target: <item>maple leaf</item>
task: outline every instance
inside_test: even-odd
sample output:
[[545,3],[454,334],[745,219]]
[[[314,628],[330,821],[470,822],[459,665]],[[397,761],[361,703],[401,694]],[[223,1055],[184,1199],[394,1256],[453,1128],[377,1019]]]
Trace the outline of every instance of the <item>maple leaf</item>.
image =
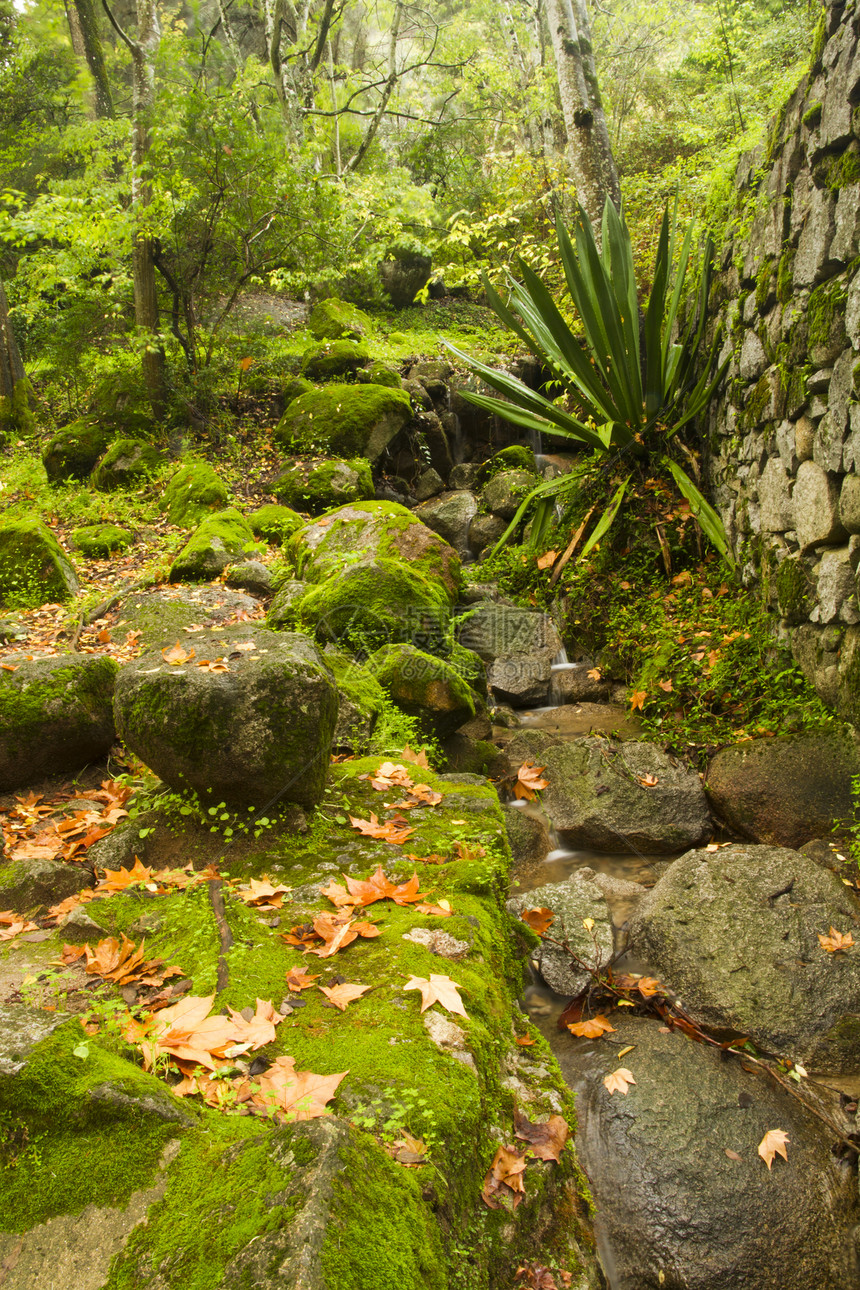
[[487,852],[484,847],[477,843],[461,842],[454,842],[454,850],[458,859],[469,861],[485,857]]
[[542,937],[547,931],[555,916],[552,910],[544,907],[522,911],[519,918],[538,935]]
[[305,953],[312,953],[322,958],[331,956],[357,939],[358,933],[353,929],[354,918],[323,913],[313,919],[313,929],[317,937],[324,942],[323,946],[308,945],[305,949]]
[[97,898],[94,890],[87,888],[76,894],[72,895],[55,905],[49,907],[45,920],[55,925],[68,913],[82,904]]
[[636,986],[641,994],[646,998],[650,998],[659,993],[665,993],[664,988],[659,980],[646,976],[642,976],[636,982]]
[[569,1125],[561,1115],[553,1115],[547,1122],[533,1123],[515,1106],[514,1111],[514,1119],[515,1137],[528,1143],[533,1154],[543,1160],[559,1161],[561,1152],[570,1137]]
[[386,760],[381,764],[377,772],[371,776],[370,782],[373,788],[378,791],[387,790],[396,784],[411,790],[413,781],[406,767]]
[[286,943],[303,948],[304,947],[313,944],[315,940],[320,939],[314,929],[313,924],[300,924],[291,928],[288,933],[281,933],[282,938]]
[[214,673],[225,673],[231,671],[224,658],[218,658],[214,660],[208,660],[202,659],[197,661],[197,666]]
[[673,692],[673,681],[670,679],[658,682],[659,688],[665,692],[669,693]]
[[[214,1001],[214,994],[203,997],[187,995],[178,1003],[146,1018],[144,1033],[135,1042],[142,1042],[145,1069],[151,1069],[159,1054],[168,1053],[181,1060],[213,1070],[217,1068],[215,1057],[223,1057],[225,1050],[238,1041],[235,1023],[229,1017],[209,1015]],[[127,1028],[126,1037],[134,1036],[134,1028]]]
[[630,702],[631,710],[634,711],[638,708],[642,712],[644,709],[644,704],[648,696],[646,690],[635,690],[630,696]]
[[313,1119],[328,1114],[324,1107],[332,1100],[340,1083],[348,1072],[343,1072],[326,1076],[295,1070],[294,1058],[282,1055],[266,1072],[257,1078],[259,1089],[250,1100],[276,1114],[282,1121],[296,1121]]
[[195,650],[186,651],[178,640],[173,647],[162,649],[162,656],[167,663],[175,666],[183,664],[192,660],[195,656]]
[[311,988],[320,974],[308,975],[302,967],[294,967],[289,969],[286,978],[286,983],[291,991],[300,991],[304,989]]
[[389,1152],[398,1163],[414,1167],[427,1163],[427,1145],[422,1141],[403,1131],[401,1137],[388,1148]]
[[514,790],[519,796],[528,800],[534,800],[537,792],[548,787],[548,782],[541,777],[544,769],[531,762],[524,762],[517,771],[517,779]]
[[550,550],[537,558],[536,563],[538,569],[543,570],[552,566],[558,556],[559,552],[554,550]]
[[828,953],[836,953],[845,950],[855,944],[851,933],[841,933],[831,926],[829,930],[829,935],[818,934],[818,938],[821,945]]
[[0,912],[0,925],[0,941],[7,941],[24,932],[28,932],[37,929],[37,923],[25,920],[18,914],[10,910]]
[[228,1006],[228,1011],[233,1021],[237,1043],[254,1051],[276,1039],[276,1027],[284,1018],[274,1007],[271,1001],[264,1001],[257,998],[254,1016],[248,1021],[241,1014]]
[[414,785],[410,791],[410,796],[422,803],[429,806],[434,806],[439,804],[443,799],[443,795],[422,783]]
[[636,776],[636,781],[641,787],[650,788],[657,786],[659,782],[658,776],[648,773]]
[[520,1036],[516,1037],[515,1042],[517,1046],[532,1046],[537,1042],[533,1037],[527,1036]]
[[347,892],[346,888],[332,879],[326,888],[320,888],[320,894],[326,897],[339,907],[344,906],[354,906],[356,903],[355,899]]
[[447,975],[430,974],[429,980],[412,975],[404,986],[404,990],[420,990],[422,999],[421,1013],[437,1002],[448,1011],[468,1019],[462,1000],[458,992],[460,987]]
[[525,1153],[518,1153],[515,1148],[502,1145],[497,1150],[483,1184],[481,1196],[489,1208],[499,1209],[501,1199],[509,1200],[512,1208],[516,1208],[523,1198],[525,1189],[523,1176],[527,1161]]
[[332,987],[319,987],[333,1005],[341,1011],[345,1011],[349,1003],[359,998],[372,987],[352,983],[341,983]]
[[248,887],[241,889],[239,893],[244,903],[264,909],[278,909],[282,907],[283,897],[290,892],[291,888],[283,885],[274,886],[268,876],[264,875],[260,880],[250,878]]
[[779,1129],[774,1129],[766,1132],[758,1147],[758,1153],[770,1170],[776,1154],[779,1154],[787,1162],[787,1153],[786,1146],[790,1141],[785,1132]]
[[574,1035],[578,1037],[598,1038],[605,1033],[614,1032],[616,1028],[611,1025],[606,1017],[598,1013],[595,1017],[581,1022],[568,1024],[567,1029]]
[[148,884],[152,877],[152,870],[143,865],[137,856],[133,865],[129,870],[122,866],[116,871],[105,869],[105,878],[95,887],[98,892],[113,893],[122,891],[133,885],[142,883]]
[[426,752],[422,751],[419,753],[414,752],[407,743],[401,754],[403,760],[420,767],[424,769],[430,769]]
[[398,845],[406,841],[415,832],[414,828],[400,826],[396,820],[391,820],[381,825],[376,815],[371,813],[369,821],[349,816],[352,827],[362,834],[380,840],[384,840],[394,845]]
[[353,902],[361,908],[383,899],[390,899],[400,906],[423,900],[427,893],[420,893],[417,873],[413,873],[412,877],[407,883],[395,884],[387,876],[380,864],[368,880],[355,880],[344,874],[345,881],[350,894],[354,898]]
[[588,670],[587,674],[588,678],[594,681],[600,681],[602,678],[601,668],[595,667]]
[[432,853],[427,856],[421,856],[411,853],[406,853],[406,858],[415,863],[419,863],[435,865],[445,864],[449,862],[449,858],[436,853]]
[[622,1067],[604,1077],[603,1082],[609,1093],[619,1092],[626,1095],[630,1084],[635,1086],[636,1082],[630,1071],[626,1068]]
[[433,904],[421,903],[414,905],[415,911],[429,916],[448,917],[452,915],[452,911],[447,901],[442,901],[438,904]]

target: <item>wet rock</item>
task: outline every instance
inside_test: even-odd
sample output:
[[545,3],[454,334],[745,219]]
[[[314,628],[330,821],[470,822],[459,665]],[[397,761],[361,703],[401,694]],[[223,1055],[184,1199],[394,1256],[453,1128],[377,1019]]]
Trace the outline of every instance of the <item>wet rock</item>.
[[[310,639],[300,635],[239,626],[215,635],[202,634],[194,638],[196,659],[226,658],[229,671],[214,673],[192,661],[178,667],[167,664],[159,653],[144,654],[120,672],[115,697],[116,725],[127,745],[168,784],[175,789],[191,788],[208,800],[261,807],[277,796],[298,804],[313,805],[322,793],[337,712],[337,693],[334,679]],[[234,645],[254,640],[255,650],[236,650]]]
[[543,820],[517,807],[505,804],[502,808],[504,814],[506,831],[514,862],[517,869],[531,866],[544,860],[552,846],[549,832]]
[[611,687],[610,683],[590,674],[596,670],[593,661],[587,660],[553,670],[551,676],[551,699],[558,703],[567,704],[583,701],[598,702],[609,700]]
[[526,495],[539,481],[530,470],[503,470],[492,477],[482,490],[482,502],[486,510],[509,521],[513,518],[518,508]]
[[451,545],[462,556],[468,552],[470,527],[477,512],[477,501],[474,495],[468,491],[446,492],[425,502],[416,508],[414,515]]
[[471,523],[468,536],[469,546],[472,551],[477,557],[489,547],[495,545],[506,531],[508,524],[501,516],[491,515],[476,515]]
[[618,743],[599,737],[588,737],[572,743],[555,743],[538,752],[549,786],[542,795],[543,807],[567,846],[610,852],[634,848],[647,854],[668,854],[696,844],[711,836],[711,822],[707,802],[698,775],[654,744],[639,742]]
[[38,1011],[22,1005],[0,1004],[0,1076],[9,1076],[17,1074],[26,1066],[28,1058],[34,1048],[68,1020],[67,1014]]
[[721,750],[710,762],[707,778],[707,793],[715,811],[732,829],[757,842],[793,848],[829,833],[835,820],[851,818],[853,806],[851,779],[860,773],[860,753],[846,734],[823,732],[754,740]]
[[422,502],[437,496],[444,491],[445,485],[443,479],[436,470],[430,468],[420,475],[415,486],[415,495],[418,502]]
[[[579,1131],[576,1145],[595,1200],[597,1248],[612,1290],[822,1290],[842,1290],[857,1283],[853,1228],[859,1218],[853,1170],[831,1150],[833,1139],[822,1124],[773,1083],[677,1033],[662,1034],[656,1022],[613,1015],[618,1044],[636,1046],[622,1062],[637,1078],[626,1095],[608,1093],[602,1081],[619,1063],[612,1048],[571,1038],[559,1040],[556,1049],[564,1073],[577,1092]],[[777,1157],[770,1173],[756,1152],[765,1132],[778,1127],[789,1135],[788,1163]]]
[[488,682],[499,699],[516,707],[532,706],[546,700],[549,692],[552,661],[560,649],[560,637],[549,615],[488,603],[477,605],[461,625],[458,634],[460,644],[474,651],[488,664]]
[[118,665],[106,656],[71,655],[31,659],[11,655],[4,661],[15,670],[0,670],[0,791],[21,787],[47,775],[73,772],[105,755],[116,737],[111,705]]
[[402,711],[419,719],[428,733],[438,737],[449,735],[476,715],[475,696],[464,679],[451,665],[408,644],[390,644],[382,647],[367,660],[367,668]]
[[[605,897],[593,880],[577,872],[564,882],[545,885],[511,898],[507,903],[508,911],[517,916],[527,909],[544,908],[552,910],[554,917],[545,933],[555,941],[566,942],[577,956],[592,968],[599,969],[607,965],[613,954],[612,920]],[[544,979],[557,993],[573,996],[579,994],[591,979],[589,972],[579,967],[562,947],[543,940],[535,955]],[[583,924],[584,919],[594,920],[594,926],[590,932]]]
[[60,925],[63,942],[71,944],[83,944],[87,942],[94,944],[109,934],[105,929],[96,922],[85,908],[79,906],[71,911],[64,919]]
[[81,888],[93,885],[92,877],[88,870],[46,859],[23,859],[0,864],[0,908],[9,909],[22,913],[28,913],[40,907],[53,905],[79,892]]
[[630,937],[637,952],[699,1022],[748,1036],[764,1050],[787,1056],[812,1069],[836,1073],[856,1069],[860,1058],[860,957],[854,947],[842,953],[827,953],[818,940],[831,926],[860,940],[860,906],[837,876],[804,855],[787,848],[748,845],[731,845],[714,851],[694,850],[673,863],[643,901],[630,924]]

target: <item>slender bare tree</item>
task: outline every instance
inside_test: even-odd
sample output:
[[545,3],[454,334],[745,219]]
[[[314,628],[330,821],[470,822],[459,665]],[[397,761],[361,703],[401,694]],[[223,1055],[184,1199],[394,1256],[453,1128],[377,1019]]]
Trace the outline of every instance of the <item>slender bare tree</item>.
[[31,400],[31,390],[26,377],[20,353],[9,316],[7,300],[3,284],[0,280],[0,434],[27,430],[32,427],[33,417],[30,406]]

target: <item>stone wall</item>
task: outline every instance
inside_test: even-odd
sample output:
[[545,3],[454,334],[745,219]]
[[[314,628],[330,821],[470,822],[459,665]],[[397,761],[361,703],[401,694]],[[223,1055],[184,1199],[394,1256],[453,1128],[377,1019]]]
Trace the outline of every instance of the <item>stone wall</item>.
[[759,583],[778,615],[780,634],[824,700],[850,720],[860,725],[860,610],[857,593],[860,568],[860,8],[860,0],[827,8],[812,47],[810,71],[771,126],[766,142],[740,159],[736,177],[736,213],[712,289],[712,333],[722,325],[722,358],[731,357],[726,378],[709,414],[707,466],[713,495],[743,569],[745,584]]

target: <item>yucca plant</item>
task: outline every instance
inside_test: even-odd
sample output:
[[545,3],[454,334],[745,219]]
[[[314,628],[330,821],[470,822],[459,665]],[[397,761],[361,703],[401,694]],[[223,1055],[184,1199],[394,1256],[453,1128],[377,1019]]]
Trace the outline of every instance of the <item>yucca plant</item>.
[[[704,410],[728,363],[712,376],[713,348],[706,362],[697,363],[704,335],[713,246],[709,237],[703,250],[703,268],[693,290],[697,302],[684,326],[679,325],[679,311],[691,266],[693,229],[690,225],[678,246],[677,220],[664,210],[650,296],[641,321],[631,241],[625,221],[608,199],[603,213],[601,249],[585,211],[580,206],[572,238],[559,219],[556,224],[559,252],[571,300],[582,326],[583,337],[575,336],[542,280],[521,260],[522,283],[509,277],[509,303],[484,279],[485,290],[493,310],[553,375],[564,391],[561,401],[553,402],[512,376],[477,361],[448,344],[452,352],[504,398],[462,391],[468,401],[524,428],[576,440],[632,469],[622,480],[580,552],[580,559],[604,536],[618,512],[631,478],[635,458],[646,458],[651,469],[668,471],[703,531],[728,564],[734,562],[720,518],[669,450],[679,431]],[[544,532],[552,507],[579,488],[578,479],[566,475],[531,489],[495,550],[504,545],[529,509],[534,511],[533,535]]]

